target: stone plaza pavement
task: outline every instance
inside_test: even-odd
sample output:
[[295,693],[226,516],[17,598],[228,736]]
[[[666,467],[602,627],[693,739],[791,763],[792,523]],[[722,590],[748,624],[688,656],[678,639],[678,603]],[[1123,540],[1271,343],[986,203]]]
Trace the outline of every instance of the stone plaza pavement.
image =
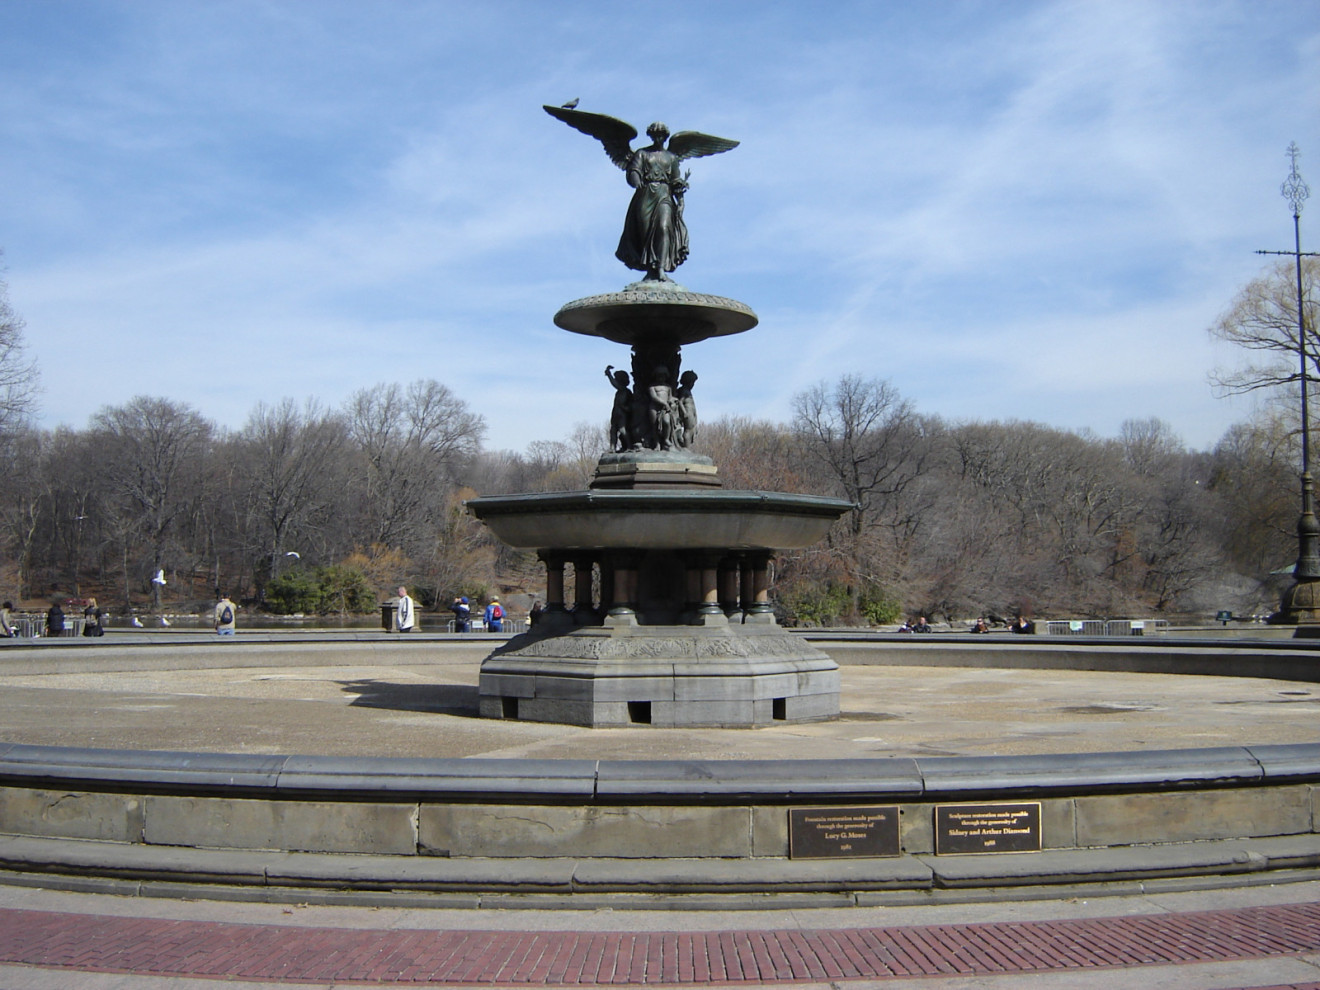
[[[1320,684],[1230,676],[1186,676],[1091,670],[1034,670],[966,666],[914,667],[868,666],[878,647],[863,643],[822,644],[842,665],[841,717],[835,721],[738,729],[592,728],[476,718],[479,662],[499,640],[495,636],[318,637],[250,633],[220,644],[214,635],[113,633],[103,641],[43,641],[39,647],[13,649],[0,639],[0,737],[9,742],[59,746],[239,753],[462,758],[753,760],[1004,755],[1202,748],[1320,741]],[[1018,645],[1008,636],[983,638],[977,647],[1011,654]]]
[[[336,904],[330,894],[297,905],[200,899],[197,887],[174,892],[124,883],[116,893],[37,889],[26,877],[0,877],[0,990],[65,987],[191,990],[230,987],[722,985],[917,988],[1205,988],[1320,987],[1320,883],[1304,880],[1213,890],[1127,887],[1121,895],[848,908],[796,907],[779,900],[763,910],[729,910],[689,898],[683,911],[566,908],[458,910],[427,906],[423,895],[388,907]],[[1109,751],[1316,740],[1320,687],[1307,683],[1238,678],[961,668],[844,667],[844,717],[835,722],[757,730],[605,730],[483,722],[473,717],[477,662],[489,644],[394,640],[288,649],[274,636],[258,656],[203,640],[186,650],[148,648],[0,650],[0,738],[34,744],[274,753],[311,752],[412,756],[753,759],[855,756]]]

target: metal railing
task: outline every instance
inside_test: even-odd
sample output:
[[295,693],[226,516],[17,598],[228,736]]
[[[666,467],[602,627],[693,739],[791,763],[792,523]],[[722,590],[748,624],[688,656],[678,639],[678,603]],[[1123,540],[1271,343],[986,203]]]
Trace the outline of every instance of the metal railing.
[[[526,632],[528,628],[527,620],[517,620],[506,617],[501,622],[502,628],[501,632],[507,634],[518,634]],[[486,632],[482,619],[473,619],[470,624],[468,632]],[[450,619],[446,625],[446,632],[455,633],[456,620]]]
[[[17,629],[16,638],[40,638],[46,636],[46,619],[44,615],[11,614],[10,619],[11,625]],[[63,637],[76,637],[81,635],[86,620],[82,615],[72,616],[66,615]]]
[[1167,632],[1169,627],[1169,620],[1157,619],[1134,620],[1130,619],[1114,620],[1084,619],[1086,620],[1050,620],[1045,623],[1045,634],[1052,636],[1082,636],[1105,637],[1162,635]]

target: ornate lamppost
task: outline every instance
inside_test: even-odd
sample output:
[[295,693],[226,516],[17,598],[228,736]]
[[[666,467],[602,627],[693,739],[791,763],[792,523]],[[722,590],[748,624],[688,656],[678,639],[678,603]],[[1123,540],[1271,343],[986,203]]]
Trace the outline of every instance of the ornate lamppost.
[[1308,361],[1301,258],[1317,254],[1300,250],[1300,212],[1310,192],[1298,169],[1299,149],[1294,141],[1286,151],[1291,163],[1290,173],[1281,186],[1281,193],[1292,207],[1294,227],[1294,249],[1290,251],[1257,251],[1261,254],[1293,256],[1295,262],[1297,303],[1297,343],[1301,405],[1301,434],[1302,438],[1301,479],[1302,511],[1297,525],[1299,553],[1293,572],[1294,582],[1282,595],[1280,610],[1274,620],[1282,624],[1315,625],[1315,630],[1308,629],[1306,634],[1320,636],[1320,524],[1314,512],[1314,483],[1310,471],[1308,385]]

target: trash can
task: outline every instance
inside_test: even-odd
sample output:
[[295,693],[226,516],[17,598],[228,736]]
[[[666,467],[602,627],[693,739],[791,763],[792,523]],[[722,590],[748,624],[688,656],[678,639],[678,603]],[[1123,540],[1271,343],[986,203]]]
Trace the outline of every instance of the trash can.
[[397,602],[381,603],[381,618],[383,630],[387,632],[397,632]]

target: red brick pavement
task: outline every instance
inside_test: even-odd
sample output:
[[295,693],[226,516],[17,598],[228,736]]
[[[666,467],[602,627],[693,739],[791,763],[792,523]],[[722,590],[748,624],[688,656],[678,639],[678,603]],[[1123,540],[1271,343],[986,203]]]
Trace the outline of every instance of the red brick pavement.
[[[0,962],[80,971],[276,982],[378,982],[550,986],[812,982],[918,976],[1004,974],[1238,960],[1320,951],[1320,904],[1290,905],[1096,919],[820,930],[731,931],[676,933],[369,930],[114,917],[0,908]],[[1320,990],[1318,982],[1286,990]]]

